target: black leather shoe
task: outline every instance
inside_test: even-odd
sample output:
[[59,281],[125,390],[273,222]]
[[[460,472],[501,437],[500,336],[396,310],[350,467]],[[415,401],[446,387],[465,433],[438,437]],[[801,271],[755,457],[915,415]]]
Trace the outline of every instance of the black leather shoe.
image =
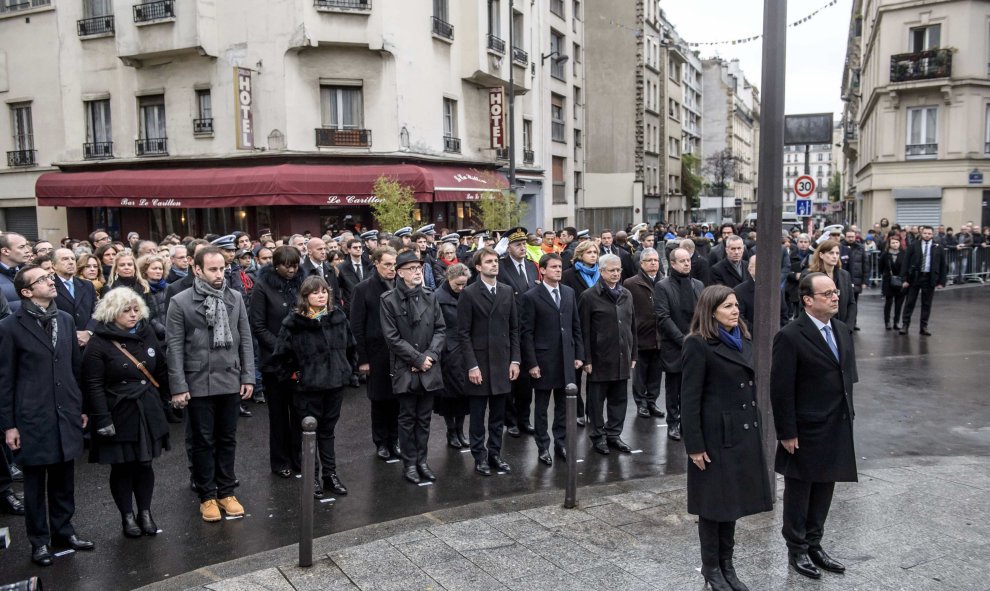
[[498,455],[490,455],[488,461],[490,467],[498,471],[507,472],[511,472],[511,466],[506,462]]
[[538,461],[548,466],[552,466],[553,460],[550,454],[549,450],[540,450],[538,457]]
[[18,465],[14,463],[10,463],[9,467],[12,480],[16,482],[23,482],[24,478],[23,472]]
[[511,436],[514,437],[520,437],[521,435],[520,429],[516,426],[511,426],[506,429],[506,433]]
[[390,450],[391,456],[395,459],[401,459],[402,455],[401,454],[401,448],[397,442],[390,445]]
[[679,423],[669,426],[667,434],[668,438],[675,441],[680,441],[682,438],[681,432],[681,428]]
[[348,495],[348,490],[344,485],[339,477],[334,471],[324,476],[324,487],[332,491],[338,495]]
[[149,536],[157,535],[158,531],[158,526],[154,521],[149,510],[140,510],[138,516],[138,523],[143,534]]
[[51,566],[53,562],[53,557],[47,545],[42,545],[36,547],[32,546],[32,550],[31,559],[36,565],[45,567],[46,566]]
[[94,549],[95,545],[93,542],[82,539],[75,534],[73,534],[66,539],[58,541],[55,545],[70,548],[77,551],[89,551]]
[[555,447],[555,455],[566,463],[567,461],[567,453],[565,448]]
[[437,477],[426,462],[423,462],[416,465],[420,476],[424,479],[430,481],[436,481]]
[[491,476],[492,474],[491,470],[487,464],[483,462],[476,462],[475,467],[475,472],[480,474],[484,476]]
[[267,403],[265,395],[262,393],[260,394],[256,394],[253,396],[253,400],[256,404],[260,405],[265,404]]
[[908,325],[904,324],[899,331],[898,335],[907,335],[908,333]]
[[587,422],[585,417],[577,417],[576,422],[579,427],[583,427],[585,426]]
[[122,526],[124,537],[133,538],[140,538],[142,535],[142,531],[137,522],[133,513],[127,513],[122,515]]
[[322,499],[324,495],[324,492],[322,484],[319,478],[314,478],[313,491],[314,498],[318,499]]
[[531,435],[535,434],[535,430],[532,425],[527,422],[520,425],[519,428],[524,433]]
[[239,408],[239,416],[245,418],[249,418],[253,416],[253,413],[249,410],[247,408],[244,404],[241,404]]
[[807,553],[801,553],[799,554],[793,554],[789,555],[789,564],[795,571],[804,576],[814,579],[821,579],[821,573],[815,565],[811,561]]
[[286,468],[286,469],[279,470],[275,472],[275,474],[284,479],[288,479],[292,477],[292,472],[290,469]]
[[352,374],[349,380],[349,383],[350,387],[354,388],[358,388],[360,386],[360,382],[358,376]]
[[844,573],[846,569],[844,565],[834,560],[822,549],[810,549],[808,555],[812,563],[821,569],[835,573]]
[[729,585],[732,591],[749,591],[748,587],[738,579],[732,560],[720,560],[719,565],[724,578]]
[[413,466],[409,466],[404,469],[404,478],[408,481],[414,484],[420,484],[421,480],[416,466],[414,464]]
[[637,416],[641,418],[647,418],[651,417],[650,412],[646,406],[637,406]]
[[447,443],[449,447],[456,449],[462,449],[463,447],[457,435],[456,431],[452,430],[448,430],[447,435]]
[[895,323],[892,328],[892,329],[896,331],[900,331],[900,326]]
[[381,460],[387,461],[391,458],[391,454],[388,448],[384,445],[380,445],[377,449],[376,454]]
[[885,325],[885,330],[891,330],[891,324],[888,322],[886,322]]
[[469,445],[469,440],[463,431],[456,431],[457,437],[461,444],[463,448],[468,448],[470,444]]
[[652,416],[661,418],[665,417],[665,412],[659,408],[656,404],[651,402],[647,404],[647,408]]
[[13,515],[25,515],[25,509],[23,503],[12,490],[8,490],[0,495],[0,509],[5,513]]
[[609,455],[610,453],[609,448],[606,442],[602,440],[593,442],[592,446],[595,451],[603,455]]
[[854,331],[861,331],[861,328],[857,326],[854,326]]
[[616,439],[607,440],[607,445],[623,453],[630,453],[633,449],[620,438],[614,438]]
[[923,336],[932,336],[932,333],[926,328],[921,328],[919,334]]
[[733,591],[732,588],[725,579],[719,567],[715,566],[707,566],[703,565],[701,568],[701,572],[708,586],[710,586],[711,591]]

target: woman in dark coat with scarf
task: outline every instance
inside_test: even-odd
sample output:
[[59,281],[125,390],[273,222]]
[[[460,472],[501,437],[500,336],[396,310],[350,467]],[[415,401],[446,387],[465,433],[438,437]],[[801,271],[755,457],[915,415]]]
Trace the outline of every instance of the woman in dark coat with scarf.
[[[901,270],[906,254],[900,247],[902,243],[897,235],[891,235],[886,242],[885,248],[879,258],[879,268],[881,276],[881,287],[884,298],[884,322],[886,330],[891,330],[890,314],[892,307],[894,313],[893,330],[900,330],[898,323],[901,316],[901,310],[905,299],[906,293],[902,286]],[[898,280],[892,280],[895,276]]]
[[[111,465],[110,489],[121,516],[124,535],[128,537],[153,536],[158,530],[150,511],[155,479],[152,460],[169,447],[169,429],[161,402],[171,398],[163,348],[147,321],[148,309],[143,297],[129,288],[119,288],[110,291],[102,298],[93,315],[99,323],[84,351],[82,363],[82,383],[91,433],[90,462]],[[136,499],[137,517],[133,508]]]
[[148,314],[144,319],[153,329],[159,340],[164,340],[165,333],[164,326],[164,316],[158,317],[158,307],[153,297],[151,287],[140,272],[139,274],[137,263],[133,254],[125,251],[116,256],[107,279],[107,283],[101,290],[101,297],[105,296],[111,290],[121,287],[127,287],[138,293],[143,299],[148,308]]
[[741,320],[734,290],[724,286],[710,286],[701,293],[691,324],[691,330],[683,345],[681,393],[681,420],[683,440],[689,457],[687,481],[688,512],[699,517],[699,535],[702,558],[702,575],[713,591],[738,591],[748,589],[737,578],[733,563],[735,521],[744,516],[772,510],[772,494],[769,487],[759,423],[760,414],[757,408],[753,351],[748,330]]
[[445,418],[447,429],[447,441],[449,446],[456,449],[468,448],[469,442],[464,432],[464,419],[469,413],[469,404],[464,392],[467,374],[460,351],[460,341],[456,338],[457,328],[457,309],[458,297],[470,279],[471,273],[467,266],[460,263],[453,263],[446,268],[445,280],[435,292],[444,318],[446,329],[445,345],[441,357],[441,370],[445,388],[434,397],[434,412]]
[[165,259],[157,255],[146,255],[137,260],[137,266],[140,275],[148,285],[149,290],[145,297],[145,301],[149,305],[152,319],[151,323],[159,340],[164,341],[165,335],[165,291],[168,285],[166,278]]
[[[584,291],[598,283],[600,276],[598,262],[599,250],[592,240],[586,240],[578,245],[574,251],[573,264],[563,272],[560,283],[572,288],[575,293],[575,302],[579,301],[581,295]],[[583,427],[587,421],[585,414],[586,409],[582,394],[583,390],[582,382],[587,380],[587,374],[583,371],[578,373],[576,377],[578,390],[577,397],[577,424]]]
[[[295,383],[295,391],[292,397],[296,417],[313,416],[317,421],[317,441],[318,455],[315,474],[314,497],[321,498],[325,487],[338,495],[346,495],[348,491],[336,473],[335,450],[335,426],[339,419],[343,396],[343,386],[349,382],[351,374],[348,349],[355,345],[345,312],[333,303],[335,298],[325,280],[314,274],[304,280],[299,290],[298,302],[293,312],[284,318],[271,359],[282,383]],[[320,475],[322,464],[322,486]]]

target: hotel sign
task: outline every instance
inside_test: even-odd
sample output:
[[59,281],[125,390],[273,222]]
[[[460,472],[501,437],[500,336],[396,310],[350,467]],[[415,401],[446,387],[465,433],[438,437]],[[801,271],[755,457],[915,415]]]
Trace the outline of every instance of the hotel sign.
[[502,149],[506,148],[505,130],[506,126],[505,103],[505,93],[504,88],[500,87],[489,88],[489,107],[490,145],[491,149]]
[[237,135],[236,145],[237,149],[246,150],[251,150],[255,148],[254,139],[253,116],[252,108],[253,104],[252,73],[250,69],[234,67],[235,89],[235,127]]

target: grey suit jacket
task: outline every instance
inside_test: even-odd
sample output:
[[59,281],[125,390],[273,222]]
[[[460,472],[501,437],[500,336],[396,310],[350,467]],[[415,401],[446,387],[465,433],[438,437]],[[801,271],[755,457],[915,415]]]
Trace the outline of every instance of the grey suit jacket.
[[234,345],[228,349],[211,349],[212,332],[207,323],[204,297],[191,288],[174,296],[168,308],[166,326],[168,349],[169,385],[173,394],[189,392],[192,397],[201,397],[235,393],[239,392],[241,384],[255,384],[254,354],[247,312],[241,295],[228,288],[224,294]]

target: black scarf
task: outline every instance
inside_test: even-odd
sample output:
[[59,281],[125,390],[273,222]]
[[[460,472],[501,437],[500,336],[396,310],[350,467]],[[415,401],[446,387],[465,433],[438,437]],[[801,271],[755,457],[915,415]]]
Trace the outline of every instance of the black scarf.
[[690,274],[684,274],[672,268],[670,271],[670,277],[673,283],[679,291],[682,309],[694,309],[697,303],[697,298],[694,291],[692,279]]
[[607,283],[606,284],[603,279],[602,284],[607,294],[613,303],[617,303],[622,293],[622,288],[618,282],[614,288],[609,287]]
[[422,283],[414,288],[409,288],[404,281],[400,280],[395,282],[396,286],[402,297],[406,299],[409,320],[412,326],[416,326],[427,312],[427,308],[422,287]]
[[39,325],[48,335],[52,342],[53,349],[57,344],[58,331],[57,322],[57,317],[58,309],[54,302],[50,303],[47,309],[43,309],[32,301],[26,299],[22,301],[22,308],[26,313],[37,321]]

